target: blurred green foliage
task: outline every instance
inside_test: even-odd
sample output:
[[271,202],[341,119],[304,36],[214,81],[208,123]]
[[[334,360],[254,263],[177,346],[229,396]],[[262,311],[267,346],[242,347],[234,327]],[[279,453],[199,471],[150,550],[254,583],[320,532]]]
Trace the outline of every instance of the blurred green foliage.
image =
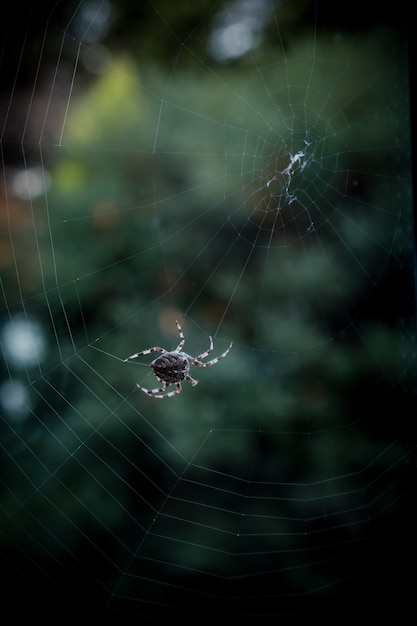
[[[301,535],[332,526],[337,556],[343,544],[362,534],[365,519],[394,504],[402,489],[387,494],[377,478],[406,458],[402,437],[409,416],[404,404],[406,380],[401,378],[406,346],[399,312],[390,311],[386,301],[399,298],[398,280],[407,274],[407,250],[401,259],[401,206],[394,206],[393,178],[407,195],[408,178],[392,155],[402,131],[395,122],[406,109],[405,93],[387,90],[399,68],[389,64],[386,52],[392,33],[377,29],[357,41],[316,33],[316,41],[301,33],[277,63],[271,55],[271,40],[254,53],[256,62],[202,68],[189,54],[169,71],[153,55],[165,57],[164,40],[152,30],[146,38],[153,57],[125,53],[114,56],[107,70],[71,100],[60,147],[47,147],[52,186],[35,207],[33,260],[40,272],[21,294],[5,300],[7,308],[18,301],[35,310],[50,333],[48,362],[28,376],[33,392],[33,416],[13,432],[3,426],[5,488],[2,494],[3,523],[10,555],[14,544],[28,560],[42,558],[48,567],[63,563],[90,585],[100,561],[105,578],[98,595],[112,589],[158,513],[154,532],[181,542],[150,538],[138,552],[182,566],[228,576],[257,570],[252,560],[226,559],[231,532],[236,552],[264,553],[270,569],[277,549],[285,552],[283,587],[304,594],[314,587],[316,572],[293,578]],[[155,382],[143,367],[118,360],[150,345],[177,346],[173,315],[186,312],[186,351],[201,353],[219,323],[214,355],[223,351],[231,338],[236,343],[225,361],[200,373],[200,385],[165,403],[135,391],[136,381],[151,388]],[[299,204],[283,206],[281,214],[259,209],[265,200],[268,166],[285,157],[285,147],[301,145],[310,124],[319,153],[313,153]],[[250,548],[235,538],[253,532],[237,514],[239,510],[260,517]],[[318,579],[325,588],[336,574],[323,560]],[[257,490],[255,509],[246,491],[255,483],[265,484],[265,500]],[[348,186],[350,171],[361,181],[357,197]],[[317,236],[308,234],[307,206],[311,212]],[[175,38],[193,45],[174,22]],[[197,16],[207,21],[203,2]],[[194,13],[196,3],[181,3]],[[218,551],[195,549],[210,545]],[[197,61],[205,56],[197,46]]]

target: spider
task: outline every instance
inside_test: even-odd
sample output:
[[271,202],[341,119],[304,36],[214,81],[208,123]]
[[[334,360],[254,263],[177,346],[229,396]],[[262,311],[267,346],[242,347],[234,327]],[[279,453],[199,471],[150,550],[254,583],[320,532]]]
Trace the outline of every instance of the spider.
[[[213,341],[210,335],[210,348],[195,358],[182,351],[185,342],[185,338],[180,323],[175,319],[180,338],[180,342],[174,351],[168,351],[161,347],[155,346],[136,353],[124,359],[124,362],[155,352],[163,353],[152,361],[150,365],[157,380],[162,383],[161,387],[153,389],[147,389],[136,383],[137,387],[142,390],[146,394],[155,398],[168,398],[178,394],[182,391],[181,381],[185,380],[193,386],[197,385],[198,381],[192,378],[189,374],[190,365],[194,365],[200,367],[208,367],[217,363],[227,355],[232,347],[233,343],[231,343],[225,352],[219,356],[206,362],[201,361],[213,351]],[[171,384],[176,384],[176,389],[171,391],[167,391]]]

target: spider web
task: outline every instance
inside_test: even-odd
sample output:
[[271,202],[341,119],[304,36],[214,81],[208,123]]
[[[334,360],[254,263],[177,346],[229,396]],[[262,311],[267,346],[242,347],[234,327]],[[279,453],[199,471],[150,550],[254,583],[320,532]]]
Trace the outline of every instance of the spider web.
[[[355,615],[365,607],[373,618],[392,611],[397,618],[413,594],[402,554],[414,548],[414,521],[410,501],[415,476],[416,354],[409,104],[404,12],[355,24],[360,7],[350,6],[352,19],[325,3],[236,0],[198,3],[143,2],[136,8],[122,2],[47,3],[6,20],[1,65],[1,286],[1,544],[4,597],[19,598],[24,610],[56,615],[56,601],[66,615],[82,611],[156,623],[183,623],[191,617],[268,624],[274,617]],[[180,319],[186,340],[184,350],[193,357],[206,351],[213,336],[213,359],[235,344],[223,361],[197,372],[198,387],[184,382],[182,393],[165,401],[147,397],[135,386],[156,387],[148,355],[124,364],[127,355],[158,345],[172,351],[179,343],[175,319]]]

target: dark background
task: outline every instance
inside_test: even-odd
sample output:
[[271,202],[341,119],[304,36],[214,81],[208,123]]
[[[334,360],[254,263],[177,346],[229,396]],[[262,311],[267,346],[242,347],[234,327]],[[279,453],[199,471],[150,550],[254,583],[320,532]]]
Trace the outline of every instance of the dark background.
[[[2,26],[3,51],[0,68],[1,151],[3,171],[40,164],[52,174],[48,211],[41,197],[32,207],[9,194],[8,177],[3,177],[1,261],[3,294],[1,325],[21,309],[39,320],[47,335],[48,362],[19,374],[33,394],[29,418],[15,425],[3,410],[1,425],[1,543],[4,613],[53,619],[100,617],[146,623],[179,623],[204,616],[226,623],[268,623],[302,616],[404,619],[412,612],[415,542],[416,385],[415,306],[412,211],[402,207],[398,219],[374,224],[375,211],[363,227],[382,241],[382,257],[358,243],[357,258],[364,260],[378,288],[371,288],[354,266],[343,274],[354,286],[343,291],[344,310],[340,310],[327,276],[312,268],[318,293],[299,291],[297,309],[308,309],[307,318],[287,325],[296,336],[319,327],[325,338],[322,351],[291,342],[301,365],[291,370],[292,357],[276,356],[284,341],[280,316],[291,295],[264,283],[262,307],[255,296],[263,257],[260,245],[245,272],[248,288],[237,295],[216,347],[223,352],[228,341],[260,349],[231,353],[229,361],[207,373],[193,396],[187,385],[181,397],[156,405],[132,392],[141,369],[123,369],[109,354],[123,358],[145,344],[177,345],[171,322],[173,309],[187,312],[200,326],[188,325],[191,346],[201,346],[218,323],[252,245],[235,245],[236,228],[251,242],[259,229],[267,236],[266,222],[256,222],[253,233],[237,221],[219,231],[225,216],[209,210],[207,220],[177,235],[178,225],[191,224],[191,211],[211,206],[222,191],[212,186],[210,199],[186,195],[196,182],[190,164],[162,153],[180,140],[179,153],[187,154],[187,132],[174,134],[180,119],[166,112],[167,129],[161,128],[161,158],[152,156],[153,125],[148,136],[141,126],[146,105],[152,112],[160,97],[143,102],[140,91],[120,86],[121,99],[79,60],[67,126],[71,138],[57,147],[79,42],[85,39],[75,20],[78,4],[61,2],[8,8]],[[300,2],[285,3],[278,28],[271,16],[253,53],[258,67],[265,67],[284,51],[288,57],[314,28],[318,44],[334,34],[354,35],[355,47],[372,40],[381,56],[362,58],[376,77],[379,62],[387,64],[387,111],[399,120],[400,146],[392,159],[392,136],[384,152],[385,128],[359,159],[354,149],[363,139],[354,134],[346,140],[353,153],[350,169],[364,173],[360,195],[345,194],[361,219],[367,200],[395,215],[396,184],[411,199],[411,185],[406,54],[408,18],[400,3],[371,13],[359,2],[341,8],[332,2]],[[125,54],[129,65],[115,65],[117,78],[138,71],[136,82],[159,94],[159,83],[175,87],[178,74],[191,110],[216,115],[209,98],[200,100],[199,77],[211,68],[243,89],[254,66],[241,57],[223,67],[211,58],[207,45],[215,16],[225,5],[218,2],[119,2],[113,2],[111,24],[98,40],[116,59]],[[233,542],[241,521],[223,512],[254,511],[265,523],[248,543]],[[156,234],[150,229],[153,197],[147,182],[153,178],[158,184],[161,224]],[[324,228],[320,238],[331,259],[340,241]],[[207,281],[207,272],[218,264],[229,245],[231,250],[222,266],[222,281]],[[183,540],[216,548],[219,557],[186,550]],[[158,246],[147,254],[162,232],[167,235],[163,250],[172,274],[164,270]],[[189,269],[208,233],[217,233],[212,247]],[[295,264],[314,255],[291,246],[290,259]],[[4,357],[1,368],[2,381],[13,377],[13,366]],[[210,430],[210,418],[217,429],[194,459],[198,444]],[[251,509],[250,493],[273,504]],[[212,533],[211,528],[231,529],[230,542]],[[207,127],[196,140],[210,141],[214,125]],[[392,224],[400,233],[390,254]],[[186,502],[206,504],[205,514],[197,510]],[[181,205],[167,200],[185,191]],[[381,187],[377,185],[368,173],[381,173]],[[156,313],[147,303],[163,298]],[[136,311],[143,311],[139,322],[128,324]],[[252,320],[258,316],[261,331],[256,335]],[[196,284],[205,287],[194,304]],[[311,85],[325,94],[325,82]],[[278,321],[268,327],[271,310]],[[212,102],[223,99],[220,87]],[[398,84],[389,80],[399,70]],[[168,104],[178,97],[167,93]]]

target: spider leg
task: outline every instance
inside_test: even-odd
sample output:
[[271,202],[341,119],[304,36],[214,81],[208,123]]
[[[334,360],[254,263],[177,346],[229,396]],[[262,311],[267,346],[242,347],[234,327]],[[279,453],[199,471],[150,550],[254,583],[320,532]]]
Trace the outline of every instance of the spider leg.
[[176,318],[175,320],[180,338],[180,342],[176,349],[175,348],[175,352],[181,352],[183,347],[185,343],[185,338],[183,333],[182,328],[180,324]]
[[170,383],[165,383],[162,387],[153,389],[147,389],[143,387],[137,383],[136,386],[146,394],[152,397],[157,398],[166,398],[171,397],[180,393],[181,393],[182,389],[181,385],[178,381],[176,384],[176,389],[167,393],[165,393],[168,388]]
[[210,338],[210,345],[209,349],[196,357],[194,357],[198,360],[199,360],[208,356],[213,350],[213,341],[211,335]]
[[196,358],[190,359],[190,362],[194,365],[200,367],[206,367],[211,366],[215,364],[220,360],[224,358],[229,352],[233,345],[233,341],[229,346],[226,351],[219,356],[210,360],[211,361],[203,362],[201,361]]
[[186,375],[185,378],[192,386],[194,386],[198,384],[198,381],[194,379],[189,375]]
[[134,359],[140,356],[146,355],[155,352],[159,352],[163,353],[167,352],[165,349],[157,346],[144,350],[136,353],[124,359],[123,363],[124,362]]

